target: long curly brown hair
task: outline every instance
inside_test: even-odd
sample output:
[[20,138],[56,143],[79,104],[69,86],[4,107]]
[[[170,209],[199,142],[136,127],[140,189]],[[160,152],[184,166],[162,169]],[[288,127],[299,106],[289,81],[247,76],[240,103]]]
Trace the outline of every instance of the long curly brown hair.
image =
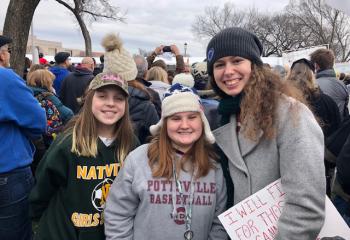
[[[260,66],[252,62],[252,69],[250,78],[243,90],[242,100],[240,106],[241,111],[240,114],[240,118],[243,134],[248,138],[256,142],[260,130],[263,130],[263,136],[267,139],[273,139],[276,135],[276,128],[275,124],[278,118],[276,110],[282,95],[288,96],[298,100],[307,105],[306,101],[301,91],[287,81],[282,81],[278,75],[266,67]],[[228,96],[217,86],[213,77],[211,77],[211,82],[215,91],[222,97]],[[292,114],[293,119],[299,114]]]

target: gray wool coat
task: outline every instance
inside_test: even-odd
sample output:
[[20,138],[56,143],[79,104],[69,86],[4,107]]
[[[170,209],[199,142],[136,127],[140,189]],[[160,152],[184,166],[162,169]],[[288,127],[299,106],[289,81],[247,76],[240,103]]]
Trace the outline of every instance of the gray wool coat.
[[237,134],[236,127],[236,116],[232,116],[229,123],[215,130],[214,134],[218,145],[228,158],[230,174],[234,184],[234,205],[280,178],[284,192],[286,193],[285,204],[277,224],[278,232],[275,240],[286,240],[315,239],[323,226],[325,205],[326,185],[324,162],[324,139],[322,131],[310,110],[303,104],[289,97],[282,96],[277,108],[278,119],[276,125],[277,133],[275,139],[269,140],[262,137],[261,130],[258,140],[254,142],[244,137],[241,129]]

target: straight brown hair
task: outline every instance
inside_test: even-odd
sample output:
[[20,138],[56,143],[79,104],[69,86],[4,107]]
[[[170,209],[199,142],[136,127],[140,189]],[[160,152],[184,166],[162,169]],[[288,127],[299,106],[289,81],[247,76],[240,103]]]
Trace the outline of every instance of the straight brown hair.
[[[169,180],[173,175],[173,159],[175,154],[175,150],[172,145],[172,142],[167,133],[167,118],[165,118],[163,125],[161,129],[157,135],[153,138],[149,146],[148,151],[149,165],[152,171],[152,177],[164,177]],[[200,137],[194,144],[190,150],[186,153],[182,159],[181,163],[180,168],[176,169],[177,174],[179,174],[180,169],[184,170],[184,163],[187,161],[192,161],[193,167],[197,170],[195,171],[196,175],[194,177],[197,179],[207,175],[209,171],[215,167],[213,160],[218,160],[214,150],[213,146],[206,141],[203,128],[202,134]]]
[[[66,135],[72,135],[72,144],[71,151],[79,156],[85,156],[96,157],[97,153],[97,142],[98,138],[97,127],[97,120],[94,116],[92,112],[92,100],[96,90],[88,90],[85,98],[84,99],[84,103],[81,110],[79,114],[69,122],[65,131]],[[127,155],[132,149],[135,145],[135,140],[129,114],[128,98],[126,96],[125,103],[125,113],[123,117],[115,124],[115,130],[114,135],[116,139],[117,148],[116,151],[116,160],[117,158],[122,165]]]

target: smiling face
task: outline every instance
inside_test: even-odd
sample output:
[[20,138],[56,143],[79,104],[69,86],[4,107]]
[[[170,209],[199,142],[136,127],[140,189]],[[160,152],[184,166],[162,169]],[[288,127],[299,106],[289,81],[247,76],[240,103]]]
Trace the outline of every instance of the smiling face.
[[172,142],[173,146],[177,149],[183,152],[187,152],[197,140],[201,137],[203,130],[203,125],[200,113],[198,112],[181,112],[173,115],[167,118],[167,133]]
[[97,130],[99,134],[106,131],[113,132],[115,124],[124,116],[125,112],[126,101],[126,97],[122,90],[117,87],[113,86],[106,86],[100,88],[95,91],[92,101],[92,112],[97,120]]
[[226,94],[231,96],[235,96],[242,92],[242,91],[249,80],[251,73],[251,61],[247,59],[240,57],[232,56],[228,56],[219,59],[214,63],[213,68],[213,73],[215,82],[220,89]]

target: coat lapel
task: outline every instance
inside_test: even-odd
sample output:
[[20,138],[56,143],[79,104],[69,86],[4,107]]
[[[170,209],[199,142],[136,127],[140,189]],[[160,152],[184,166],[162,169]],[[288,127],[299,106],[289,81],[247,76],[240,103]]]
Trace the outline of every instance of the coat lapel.
[[242,171],[246,173],[248,173],[248,171],[243,159],[241,153],[237,137],[237,134],[235,134],[236,130],[236,126],[237,126],[235,117],[233,116],[232,115],[230,122],[227,124],[213,131],[213,133],[216,139],[216,142],[228,158],[231,163],[236,167]]
[[241,154],[243,158],[255,148],[259,143],[263,134],[263,131],[261,130],[259,130],[259,132],[257,136],[257,140],[255,141],[253,141],[247,138],[243,135],[242,131],[239,132],[238,137],[238,142],[240,147],[241,153]]

